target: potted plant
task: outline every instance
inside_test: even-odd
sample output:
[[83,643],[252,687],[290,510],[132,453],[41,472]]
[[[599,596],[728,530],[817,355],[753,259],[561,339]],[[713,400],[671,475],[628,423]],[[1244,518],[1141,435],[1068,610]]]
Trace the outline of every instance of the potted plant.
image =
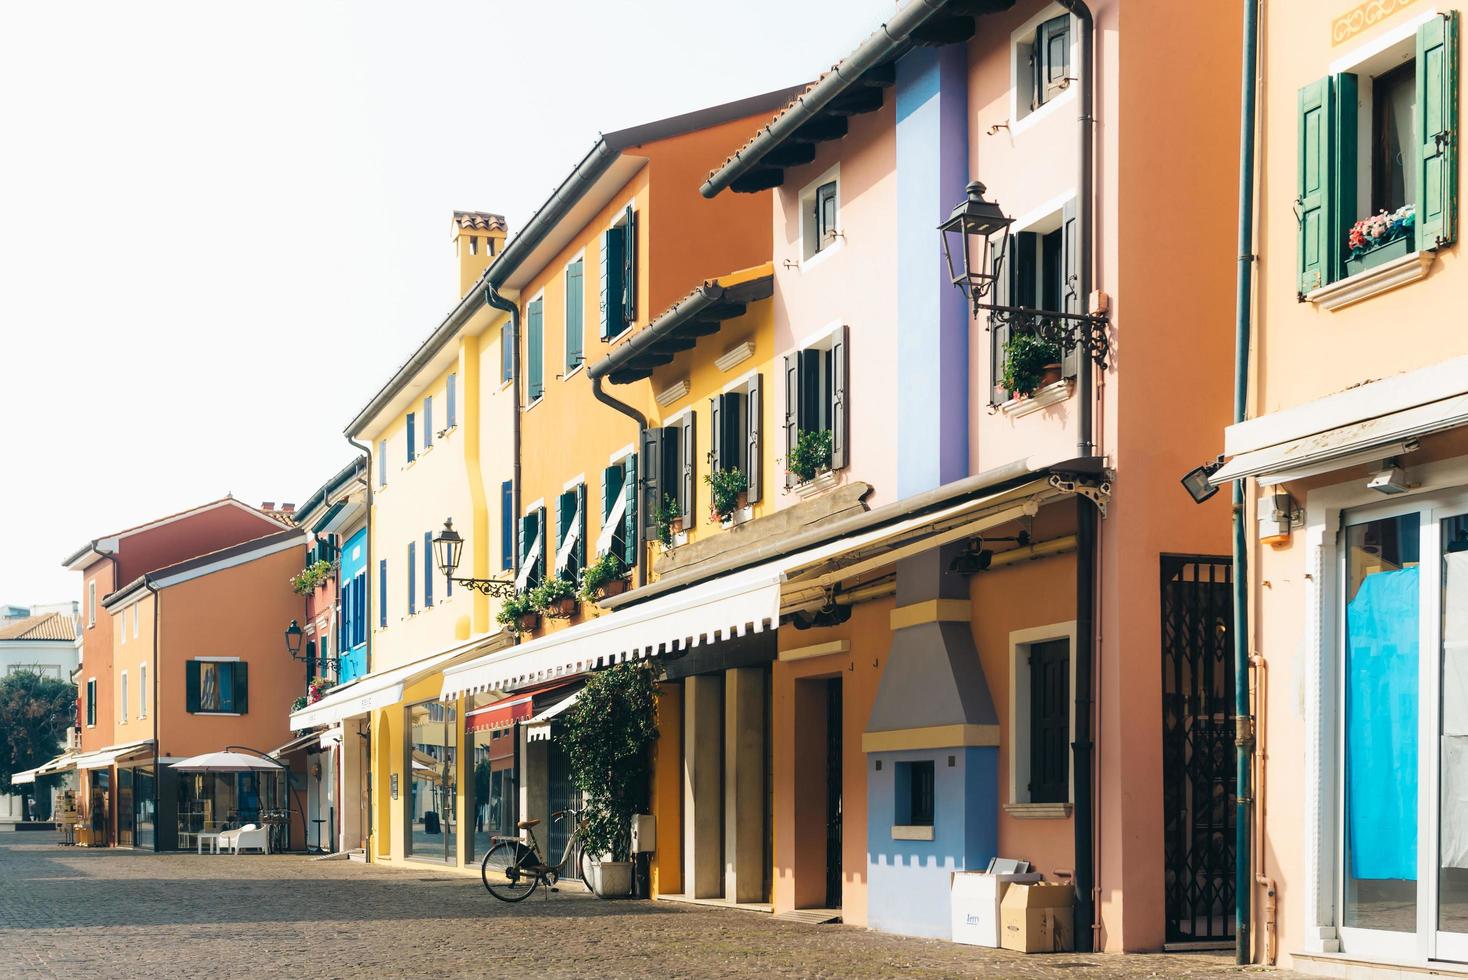
[[829,429],[820,430],[802,430],[797,437],[796,444],[790,450],[787,461],[787,468],[797,484],[812,481],[817,475],[831,470],[833,451],[833,434]]
[[1347,275],[1351,275],[1410,254],[1414,247],[1415,227],[1415,205],[1408,204],[1390,213],[1383,211],[1356,221],[1348,232],[1347,243],[1349,254],[1345,261]]
[[1007,390],[1017,397],[1030,397],[1041,388],[1060,379],[1060,351],[1058,346],[1035,335],[1026,333],[1012,336],[1005,345],[1000,383]]
[[531,593],[531,602],[535,609],[552,618],[568,619],[575,615],[578,605],[575,586],[573,581],[553,575],[543,580]]
[[620,594],[627,589],[628,581],[626,564],[620,557],[608,551],[591,561],[581,575],[580,597],[585,601],[593,602]]
[[742,471],[735,469],[721,469],[706,475],[704,479],[711,489],[711,520],[728,523],[736,513],[747,505],[748,478]]
[[496,621],[509,632],[516,635],[534,630],[539,626],[540,616],[538,611],[532,603],[529,592],[520,592],[502,602],[496,614]]
[[328,690],[335,686],[337,682],[329,678],[315,678],[309,683],[306,704],[313,704],[322,699]]
[[630,894],[632,885],[631,818],[645,806],[650,778],[650,751],[657,738],[655,672],[644,662],[626,662],[591,675],[573,707],[564,714],[560,740],[570,764],[572,780],[584,795],[583,847],[601,861],[594,866],[594,891],[603,898]]
[[323,559],[312,563],[305,568],[298,574],[289,580],[291,588],[299,595],[308,596],[329,577],[332,569],[332,563]]
[[665,550],[672,549],[674,542],[674,536],[682,531],[682,516],[675,497],[670,493],[665,493],[654,517],[658,539]]

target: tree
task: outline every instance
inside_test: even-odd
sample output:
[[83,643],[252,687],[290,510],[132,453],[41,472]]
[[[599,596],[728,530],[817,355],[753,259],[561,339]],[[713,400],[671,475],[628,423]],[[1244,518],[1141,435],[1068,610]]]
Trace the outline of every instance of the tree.
[[594,856],[610,855],[612,861],[627,861],[630,855],[630,817],[643,806],[647,793],[650,751],[658,736],[656,721],[656,688],[653,670],[646,664],[624,663],[591,675],[574,706],[565,713],[561,740],[569,760],[572,779],[585,796],[585,848]]
[[11,774],[35,768],[58,754],[66,729],[74,718],[77,699],[75,685],[29,672],[18,672],[0,679],[0,792],[11,792]]

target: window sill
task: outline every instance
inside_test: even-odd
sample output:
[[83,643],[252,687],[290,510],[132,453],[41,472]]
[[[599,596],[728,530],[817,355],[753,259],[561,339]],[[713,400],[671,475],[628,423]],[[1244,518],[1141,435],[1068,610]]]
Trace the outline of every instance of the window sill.
[[934,827],[930,825],[891,825],[891,838],[895,840],[916,841],[934,841]]
[[1039,389],[1031,396],[1024,398],[1012,398],[999,406],[1000,411],[1012,418],[1023,417],[1068,400],[1072,394],[1073,384],[1070,380],[1061,380]]
[[1427,277],[1435,255],[1434,250],[1420,250],[1312,291],[1304,295],[1304,300],[1328,311],[1341,309],[1401,286]]
[[211,711],[196,711],[191,713],[197,715],[220,717],[240,717],[243,713],[237,712]]
[[584,356],[575,366],[563,372],[561,379],[564,383],[583,371],[586,363]]
[[793,489],[802,499],[808,499],[834,487],[840,481],[836,470],[829,470],[819,474],[807,481],[795,484]]
[[[799,264],[799,270],[803,273],[814,269],[842,250],[845,242],[844,227],[835,233],[833,240],[808,256],[803,257]],[[802,250],[804,246],[802,242]]]
[[1018,819],[1068,819],[1072,813],[1072,803],[1006,803],[1002,809],[1009,816]]

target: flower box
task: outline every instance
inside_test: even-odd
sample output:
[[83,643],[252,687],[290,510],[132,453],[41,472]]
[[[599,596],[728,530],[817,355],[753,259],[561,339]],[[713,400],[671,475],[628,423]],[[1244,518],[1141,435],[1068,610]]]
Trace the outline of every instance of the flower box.
[[629,588],[629,580],[625,578],[616,578],[608,581],[597,587],[595,591],[596,598],[600,600],[610,598],[621,594]]
[[579,604],[575,598],[564,598],[551,601],[544,612],[552,618],[563,619],[569,619],[576,614]]
[[532,632],[538,628],[540,624],[540,614],[537,612],[529,612],[520,615],[517,621],[518,632],[523,633]]
[[1405,256],[1414,251],[1414,238],[1410,233],[1399,238],[1376,245],[1366,249],[1353,252],[1345,261],[1345,272],[1348,277]]

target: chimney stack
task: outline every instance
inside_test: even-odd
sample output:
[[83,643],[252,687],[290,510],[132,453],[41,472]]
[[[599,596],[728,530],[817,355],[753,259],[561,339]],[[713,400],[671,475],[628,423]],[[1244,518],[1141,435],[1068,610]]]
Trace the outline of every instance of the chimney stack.
[[495,256],[503,249],[507,233],[507,226],[503,215],[476,211],[453,211],[453,235],[458,263],[459,279],[458,297],[462,298],[474,285]]

